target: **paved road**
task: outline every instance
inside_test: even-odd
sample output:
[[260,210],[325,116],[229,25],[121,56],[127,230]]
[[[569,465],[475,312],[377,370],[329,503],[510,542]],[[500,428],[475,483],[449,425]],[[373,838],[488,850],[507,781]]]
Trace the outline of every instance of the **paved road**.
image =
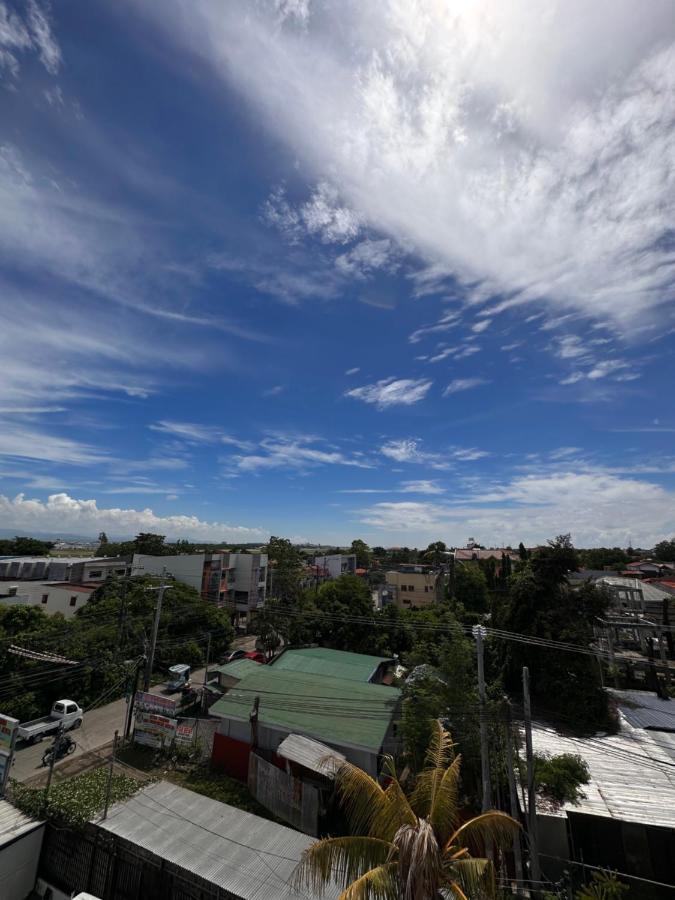
[[[115,729],[123,734],[127,705],[125,699],[120,699],[85,713],[83,723],[80,729],[69,732],[77,744],[76,751],[65,759],[71,760],[87,752],[94,750],[112,742]],[[16,752],[11,777],[23,782],[44,771],[42,764],[42,755],[52,742],[54,736],[48,736],[40,743],[20,747]],[[196,686],[202,686],[205,669],[200,669],[192,673],[192,683]],[[152,687],[152,692],[161,695],[176,698],[180,696],[179,692],[171,694],[165,693],[161,684]],[[58,768],[65,760],[61,760],[55,764]]]
[[[123,732],[126,714],[126,699],[120,699],[85,713],[82,728],[69,733],[77,743],[76,751],[65,759],[72,760],[82,755],[112,743],[115,729]],[[43,741],[35,745],[21,746],[16,752],[11,777],[21,781],[25,781],[43,772],[42,757],[44,752],[52,743],[53,737],[46,737]],[[242,636],[234,639],[232,649],[255,650],[255,636]],[[197,687],[203,684],[205,669],[192,672],[192,684]],[[153,693],[176,698],[180,696],[179,692],[172,694],[165,694],[161,683],[151,689]],[[56,763],[56,767],[62,766],[64,759]]]

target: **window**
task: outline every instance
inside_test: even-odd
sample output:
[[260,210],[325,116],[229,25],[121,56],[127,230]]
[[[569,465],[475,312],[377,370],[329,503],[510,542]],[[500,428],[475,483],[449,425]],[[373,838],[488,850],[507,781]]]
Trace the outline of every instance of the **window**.
[[401,585],[401,591],[403,592],[407,592],[407,586],[405,585]]
[[76,605],[77,597],[75,596],[71,596],[69,605],[72,607],[73,607]]
[[429,588],[426,584],[424,587],[424,592],[428,594]]
[[76,712],[77,708],[76,704],[72,703],[74,704],[68,704],[66,707],[66,713],[69,714]]
[[98,579],[102,578],[102,571],[90,571],[89,576],[90,578],[94,579]]
[[42,604],[47,604],[49,595],[48,596],[48,593],[42,595],[41,600]]
[[408,591],[413,592],[415,590],[414,585],[408,585]]

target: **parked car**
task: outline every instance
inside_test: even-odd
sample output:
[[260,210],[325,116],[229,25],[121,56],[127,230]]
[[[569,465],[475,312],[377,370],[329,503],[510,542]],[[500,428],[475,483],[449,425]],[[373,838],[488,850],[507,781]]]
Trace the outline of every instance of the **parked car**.
[[223,659],[222,664],[227,664],[233,661],[239,659],[247,657],[246,651],[239,649],[229,651],[224,655]]
[[82,723],[84,712],[75,701],[65,699],[55,702],[49,715],[19,725],[17,732],[18,739],[31,743],[36,743],[40,741],[46,736],[58,730],[61,725],[65,731],[78,728]]
[[266,664],[267,661],[265,656],[262,652],[258,651],[249,651],[244,654],[244,658],[250,659],[258,663],[262,664]]

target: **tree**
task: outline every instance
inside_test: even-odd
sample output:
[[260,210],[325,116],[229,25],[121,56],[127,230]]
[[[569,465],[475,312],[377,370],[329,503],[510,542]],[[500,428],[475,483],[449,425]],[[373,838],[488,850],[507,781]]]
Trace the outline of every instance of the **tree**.
[[135,552],[141,554],[160,556],[166,554],[165,541],[165,536],[152,533],[139,533],[135,538]]
[[362,619],[372,619],[374,614],[370,587],[359,576],[343,575],[320,586],[318,593],[312,590],[305,593],[302,604],[302,631],[298,634],[298,628],[290,629],[288,633],[293,636],[293,643],[314,642],[326,647],[355,652],[368,652],[372,641],[371,629],[362,622],[349,621],[355,617]]
[[367,544],[362,539],[356,539],[351,542],[350,552],[356,555],[356,559],[357,567],[368,569],[370,566],[372,554]]
[[488,612],[488,601],[489,597],[487,580],[485,575],[479,566],[472,563],[466,563],[456,566],[454,574],[453,591],[453,599],[464,607],[468,612]]
[[[534,753],[534,772],[535,786],[537,793],[545,797],[557,807],[561,806],[566,803],[576,804],[585,796],[580,786],[590,782],[590,774],[588,766],[581,756],[575,754],[565,753],[553,756],[539,753]],[[520,774],[525,777],[525,770]]]
[[656,544],[653,551],[653,557],[657,560],[667,562],[675,561],[675,538],[668,540],[664,540]]
[[520,542],[518,547],[518,551],[519,557],[521,561],[526,561],[529,555],[527,550],[523,543],[524,542]]
[[575,896],[575,900],[619,900],[625,895],[629,894],[631,889],[628,885],[620,881],[615,873],[610,871],[600,871],[592,873],[591,882],[576,892]]
[[266,548],[270,564],[272,581],[270,595],[285,603],[294,603],[299,601],[302,592],[301,577],[302,558],[299,550],[287,539],[272,536]]
[[[596,619],[603,616],[609,602],[608,593],[586,582],[577,588],[570,587],[566,575],[576,564],[576,553],[568,535],[563,535],[537,551],[510,579],[509,592],[494,603],[493,620],[496,628],[525,635],[577,645],[588,649],[594,637],[593,628]],[[540,704],[540,715],[562,716],[580,730],[609,726],[607,699],[602,687],[597,662],[589,653],[565,651],[517,642],[506,641],[499,644],[506,687],[514,691],[520,690],[523,665],[529,666],[533,701]]]
[[17,536],[13,539],[7,540],[0,540],[0,555],[17,556],[47,556],[54,546],[53,542],[45,541],[34,538],[21,536]]
[[447,560],[447,545],[442,541],[437,541],[429,544],[425,551],[422,554],[422,558],[424,562],[435,566],[439,566]]
[[385,762],[390,784],[385,789],[373,778],[352,764],[346,762],[336,771],[335,781],[339,799],[349,822],[352,836],[321,839],[304,851],[293,878],[295,886],[319,892],[335,878],[344,889],[343,900],[401,900],[434,900],[443,896],[459,898],[496,896],[493,866],[489,860],[470,855],[482,850],[489,839],[498,847],[508,847],[519,826],[505,813],[491,810],[460,824],[459,799],[461,756],[455,756],[450,734],[436,721],[423,768],[409,793],[397,778],[391,757]]

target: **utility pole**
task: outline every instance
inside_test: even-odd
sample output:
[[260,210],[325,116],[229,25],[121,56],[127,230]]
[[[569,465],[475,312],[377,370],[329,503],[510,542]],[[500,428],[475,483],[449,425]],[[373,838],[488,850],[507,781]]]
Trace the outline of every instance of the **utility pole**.
[[145,654],[137,660],[135,667],[135,673],[131,685],[131,691],[127,711],[124,733],[124,740],[127,741],[130,734],[136,695],[138,687],[142,666],[147,663],[147,658]]
[[522,668],[523,695],[526,743],[527,773],[528,819],[528,830],[530,853],[530,877],[533,882],[539,883],[541,879],[538,850],[536,806],[536,800],[534,776],[534,763],[532,737],[530,691],[529,672],[528,666]]
[[209,631],[207,639],[206,659],[203,683],[202,699],[201,708],[203,714],[206,710],[207,704],[207,689],[206,691],[208,676],[208,669],[210,661],[211,643],[211,634]]
[[102,819],[105,820],[107,816],[109,805],[112,783],[113,772],[115,759],[115,754],[118,738],[118,731],[115,729],[109,767],[106,790],[104,810],[103,812]]
[[483,626],[475,625],[473,629],[473,634],[476,640],[479,699],[480,727],[481,761],[482,793],[482,811],[485,812],[491,808],[491,787],[488,734],[487,722],[485,713],[486,693],[484,670],[484,646],[483,641],[487,630]]
[[163,599],[165,591],[171,587],[165,583],[166,572],[163,570],[161,584],[157,587],[152,587],[147,589],[158,591],[152,634],[148,656],[144,682],[144,691],[148,691],[150,687],[151,676],[153,667],[160,619]]
[[249,717],[251,732],[251,746],[253,750],[257,749],[258,743],[258,728],[259,712],[260,698],[257,694],[254,699],[253,706]]
[[[506,704],[506,760],[508,775],[510,802],[511,816],[518,821],[520,819],[514,765],[513,740],[511,709],[510,703],[507,699]],[[520,830],[513,837],[512,847],[514,857],[516,880],[518,884],[523,884],[523,869],[520,836]]]

